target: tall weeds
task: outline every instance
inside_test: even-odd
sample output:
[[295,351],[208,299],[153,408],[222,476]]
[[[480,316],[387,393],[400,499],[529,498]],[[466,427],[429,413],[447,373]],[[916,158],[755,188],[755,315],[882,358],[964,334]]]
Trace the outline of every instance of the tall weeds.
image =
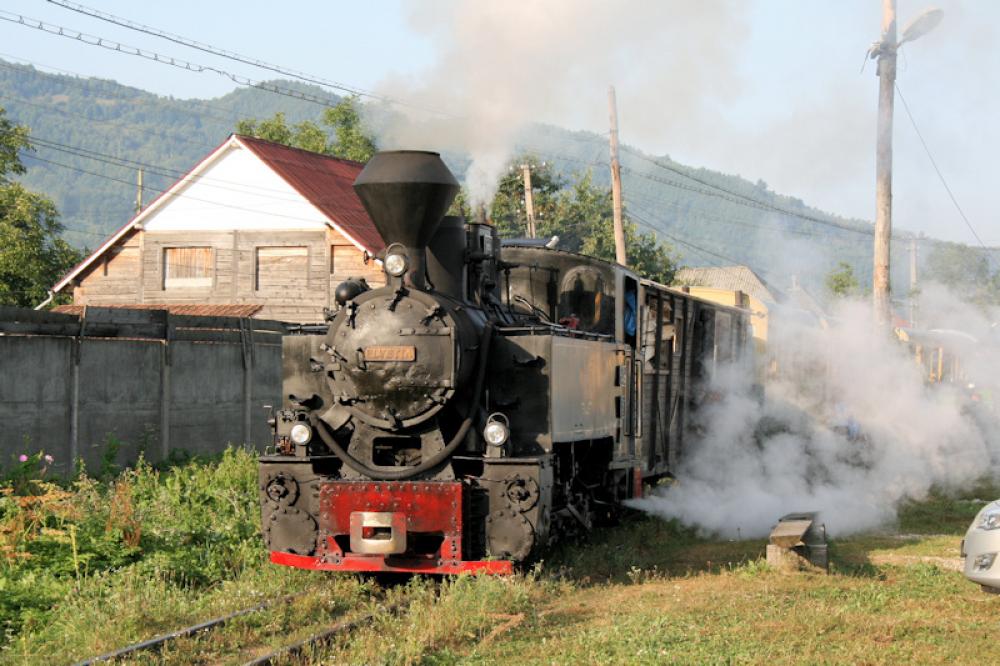
[[259,537],[255,456],[240,449],[229,449],[214,461],[192,461],[161,471],[140,458],[136,466],[99,481],[85,475],[61,484],[45,479],[38,462],[45,462],[40,454],[22,464],[0,482],[0,625],[6,638],[0,638],[0,646],[25,630],[40,626],[60,603],[70,602],[85,581],[106,575],[136,577],[187,588],[204,587],[235,578],[248,567],[264,561],[264,550]]

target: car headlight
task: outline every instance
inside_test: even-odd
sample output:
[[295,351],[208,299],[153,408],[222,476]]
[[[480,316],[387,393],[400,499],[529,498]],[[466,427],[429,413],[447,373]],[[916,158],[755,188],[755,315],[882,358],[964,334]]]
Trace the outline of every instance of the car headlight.
[[973,563],[975,570],[980,571],[985,571],[991,568],[997,555],[996,551],[991,553],[986,553],[978,555],[975,559]]
[[303,445],[309,442],[312,436],[312,429],[307,424],[299,423],[293,426],[290,431],[290,439],[296,444]]
[[407,271],[407,259],[405,255],[400,253],[393,253],[386,256],[383,263],[385,271],[392,277],[400,277]]
[[978,528],[984,530],[991,530],[1000,529],[1000,511],[992,511],[983,514],[978,525]]
[[483,434],[484,438],[490,445],[499,446],[505,443],[509,437],[509,429],[505,418],[500,415],[492,415],[489,419],[484,429]]

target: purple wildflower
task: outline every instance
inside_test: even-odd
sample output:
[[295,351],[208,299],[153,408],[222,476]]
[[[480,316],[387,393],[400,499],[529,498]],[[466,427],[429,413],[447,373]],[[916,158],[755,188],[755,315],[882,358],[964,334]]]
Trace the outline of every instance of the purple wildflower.
[[23,463],[28,461],[28,456],[25,454],[21,454],[19,457],[19,461]]

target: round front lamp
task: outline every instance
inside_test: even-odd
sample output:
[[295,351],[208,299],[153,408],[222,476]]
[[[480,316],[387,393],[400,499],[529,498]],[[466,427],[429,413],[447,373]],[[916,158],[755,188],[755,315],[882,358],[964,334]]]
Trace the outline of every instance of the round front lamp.
[[298,445],[304,445],[308,443],[312,437],[312,429],[307,425],[303,423],[298,423],[291,428],[290,433],[290,437],[293,442]]
[[405,274],[408,267],[407,257],[403,254],[398,252],[393,252],[385,257],[383,264],[386,272],[393,277],[400,277]]
[[483,431],[483,436],[487,443],[492,446],[501,446],[508,441],[510,435],[508,419],[502,414],[498,413],[493,413],[488,419]]

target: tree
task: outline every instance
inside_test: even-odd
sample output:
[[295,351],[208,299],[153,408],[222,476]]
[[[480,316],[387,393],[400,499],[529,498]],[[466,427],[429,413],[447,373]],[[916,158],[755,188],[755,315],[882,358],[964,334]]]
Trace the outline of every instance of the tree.
[[[571,185],[547,169],[533,171],[532,186],[536,225],[539,237],[559,236],[558,248],[615,262],[612,197],[610,190],[594,185],[591,171],[580,174]],[[508,173],[501,177],[496,195],[490,206],[491,217],[502,237],[524,237],[526,229],[526,214],[523,203],[523,177],[519,164],[537,161],[527,154],[514,160]],[[630,267],[643,275],[668,284],[677,268],[677,261],[670,247],[659,242],[652,233],[640,234],[635,223],[625,217],[624,226]]]
[[10,175],[24,174],[25,169],[20,159],[20,151],[31,149],[26,127],[13,124],[6,118],[4,109],[0,107],[0,304],[26,306],[33,306],[45,299],[48,290],[65,272],[82,258],[82,254],[59,237],[63,229],[54,204],[44,196],[27,190],[20,184],[9,180]]
[[984,250],[957,243],[940,242],[935,244],[928,256],[924,270],[924,279],[935,281],[950,287],[968,287],[985,285],[990,279],[990,268],[988,258]]
[[314,123],[305,121],[294,126],[289,126],[283,112],[277,112],[272,118],[259,121],[255,119],[246,119],[238,122],[236,130],[238,134],[247,135],[288,146],[325,154],[328,150],[327,137],[324,131]]
[[[524,181],[521,164],[539,164],[540,160],[533,155],[523,154],[513,159],[507,172],[501,177],[495,194],[490,206],[490,218],[497,227],[499,235],[506,238],[523,237],[527,236],[527,216],[525,204]],[[536,228],[540,231],[545,227],[544,223],[553,220],[557,213],[559,195],[565,184],[561,177],[548,168],[533,168],[531,175],[534,214],[536,221]]]
[[322,122],[333,130],[337,140],[328,147],[328,152],[335,156],[360,162],[366,162],[377,152],[377,145],[375,139],[364,131],[358,107],[358,98],[354,96],[344,99],[334,107],[325,110]]
[[[543,225],[543,232],[561,236],[559,247],[609,261],[614,263],[616,257],[613,227],[613,203],[611,190],[594,186],[591,172],[587,171],[569,188],[562,191],[551,227]],[[669,284],[679,264],[672,247],[659,241],[653,233],[640,233],[636,224],[628,216],[626,211],[623,222],[628,260],[631,268],[642,275],[659,282]]]
[[[293,126],[289,126],[283,112],[278,112],[271,118],[260,121],[253,119],[239,120],[236,129],[237,133],[258,138],[309,151],[361,162],[367,162],[377,150],[376,141],[364,131],[356,97],[347,97],[335,106],[326,109],[320,121],[329,131],[312,121],[304,121]],[[332,138],[328,131],[334,132]]]
[[859,294],[859,283],[850,264],[842,261],[838,263],[837,268],[833,269],[827,276],[825,280],[825,285],[830,294],[836,297],[847,297]]
[[1000,301],[1000,271],[996,272],[991,271],[990,262],[986,250],[956,243],[941,242],[935,244],[929,254],[923,270],[923,280],[940,283],[956,291],[960,291],[963,297],[973,302],[983,304],[994,304]]

